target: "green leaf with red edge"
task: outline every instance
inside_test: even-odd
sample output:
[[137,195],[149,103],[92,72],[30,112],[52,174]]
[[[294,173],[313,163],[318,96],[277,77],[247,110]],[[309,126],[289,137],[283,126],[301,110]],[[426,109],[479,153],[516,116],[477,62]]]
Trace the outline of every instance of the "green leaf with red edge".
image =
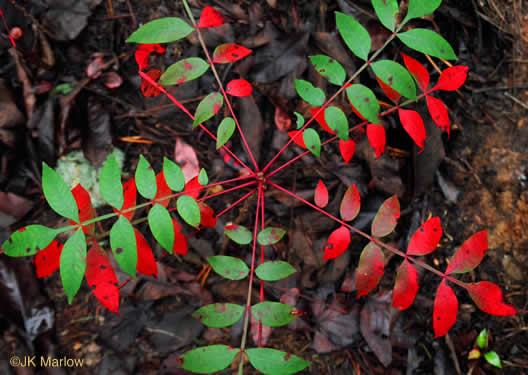
[[168,207],[171,198],[166,198],[173,194],[172,193],[171,189],[167,184],[164,173],[164,170],[156,175],[156,179],[157,191],[156,195],[153,201],[159,204],[164,207]]
[[419,18],[433,13],[441,4],[442,0],[426,0],[428,1],[420,0],[410,0],[409,3],[406,18],[402,21],[402,25],[410,20],[415,18]]
[[467,78],[468,68],[467,66],[453,66],[448,68],[447,68],[442,72],[438,81],[432,90],[454,91],[458,89],[463,85]]
[[226,225],[224,229],[225,229],[225,234],[232,240],[238,244],[242,245],[246,245],[252,242],[252,233],[248,229],[243,226],[239,225]]
[[202,11],[198,25],[198,28],[203,28],[216,27],[222,25],[224,22],[224,16],[216,9],[210,6],[206,6]]
[[323,180],[319,180],[318,184],[315,190],[314,199],[315,203],[318,207],[323,208],[328,204],[329,197],[328,195],[328,191],[325,185],[322,181]]
[[457,273],[465,273],[470,271],[479,265],[484,257],[488,247],[487,229],[482,231],[478,232],[466,240],[463,245],[459,248],[451,259],[446,270],[446,274]]
[[204,306],[194,312],[192,316],[208,327],[219,328],[229,327],[241,319],[245,310],[245,307],[236,304],[228,303],[216,303]]
[[345,82],[346,76],[345,70],[339,62],[332,58],[328,56],[324,55],[316,55],[312,56],[309,56],[309,58],[316,71],[322,76],[328,78],[329,82],[336,85],[341,85]]
[[457,316],[459,303],[455,294],[451,287],[447,285],[445,278],[440,284],[437,290],[434,302],[433,317],[433,323],[435,335],[435,338],[444,336],[455,323]]
[[202,374],[208,374],[223,370],[231,364],[240,351],[238,348],[232,348],[225,345],[211,345],[209,346],[199,347],[195,349],[188,351],[176,360],[185,370]]
[[221,122],[219,126],[217,131],[217,135],[216,148],[217,150],[227,143],[233,134],[236,128],[236,124],[233,118],[229,117],[225,117]]
[[418,274],[416,269],[408,260],[403,260],[398,269],[393,294],[393,301],[392,303],[394,307],[400,310],[405,310],[411,306],[415,298],[419,288],[418,281]]
[[436,125],[442,129],[442,131],[446,131],[449,136],[450,130],[450,121],[447,108],[444,103],[440,100],[434,97],[427,95],[426,98],[427,106],[431,116]]
[[245,351],[252,366],[261,372],[266,375],[287,375],[296,373],[301,371],[310,365],[310,362],[306,361],[300,357],[274,349],[268,348],[252,348]]
[[321,88],[315,87],[314,88],[313,84],[305,80],[295,79],[294,84],[296,91],[301,98],[305,101],[313,106],[322,106],[324,103],[326,98],[324,92]]
[[86,240],[83,231],[78,229],[65,243],[60,256],[60,275],[64,290],[68,298],[68,303],[70,304],[77,293],[79,289],[86,270]]
[[195,177],[188,181],[183,192],[187,195],[195,199],[197,199],[203,189],[203,187],[198,180],[199,180],[199,176],[195,176]]
[[[92,219],[96,216],[96,212],[92,205],[90,196],[88,192],[83,188],[81,184],[77,184],[71,191],[76,202],[78,209],[80,222],[88,221]],[[95,222],[86,226],[81,226],[85,234],[93,234],[95,229]],[[71,225],[76,223],[70,219]]]
[[320,138],[318,134],[314,129],[308,128],[303,131],[303,140],[306,147],[311,153],[320,158],[321,144]]
[[208,177],[207,173],[204,168],[202,168],[199,173],[198,177],[198,181],[200,185],[204,186],[207,185],[209,180]]
[[198,78],[204,74],[209,68],[209,64],[201,58],[195,57],[186,58],[175,63],[169,66],[159,79],[158,83],[163,86],[174,85],[178,85]]
[[121,210],[124,203],[123,187],[121,181],[121,170],[113,154],[108,157],[102,169],[100,175],[100,188],[101,194],[104,200],[117,210]]
[[423,120],[418,112],[412,110],[408,110],[400,108],[398,108],[398,114],[403,127],[419,148],[420,147],[423,151],[424,144],[426,137],[426,132]]
[[371,39],[369,33],[362,25],[349,15],[339,12],[335,12],[336,18],[336,24],[339,32],[345,43],[348,47],[355,55],[364,60],[367,61],[371,48]]
[[212,92],[203,99],[199,104],[195,112],[193,126],[194,128],[211,118],[218,113],[222,106],[224,100],[222,94],[218,92]]
[[79,224],[79,218],[77,205],[72,193],[61,177],[43,161],[42,178],[42,187],[44,195],[48,203],[53,210],[60,215],[73,221]]
[[408,71],[402,65],[390,60],[379,60],[370,65],[376,76],[378,78],[392,89],[409,99],[416,100],[416,88],[414,80]]
[[296,269],[288,263],[284,261],[279,260],[277,261],[268,261],[260,265],[255,269],[255,273],[261,280],[268,281],[277,281],[288,277],[297,271]]
[[381,23],[388,29],[393,32],[395,31],[396,21],[396,16],[399,10],[397,0],[372,0],[372,4],[375,10],[377,16]]
[[514,307],[505,303],[503,293],[497,285],[493,283],[485,281],[482,281],[477,283],[469,283],[464,286],[477,306],[483,311],[491,315],[504,316],[514,315],[518,312]]
[[350,233],[349,229],[342,225],[341,227],[333,231],[330,236],[325,246],[323,260],[333,259],[339,256],[344,253],[347,249],[350,243]]
[[137,193],[136,187],[134,179],[131,179],[123,184],[123,190],[124,202],[120,211],[113,207],[114,212],[122,215],[128,219],[128,220],[132,220],[133,216],[134,216],[135,210],[130,211],[122,213],[121,212],[125,211],[135,206]]
[[377,286],[383,275],[384,269],[384,256],[380,247],[375,243],[371,241],[366,245],[361,254],[357,270],[356,286],[357,292],[357,299],[364,295],[368,295]]
[[354,155],[356,146],[355,140],[350,139],[347,141],[339,140],[339,148],[341,156],[342,156],[345,163],[346,163],[347,165]]
[[163,43],[170,43],[184,38],[195,30],[183,20],[175,17],[166,17],[154,20],[147,23],[142,26],[131,35],[126,41],[128,43],[132,42],[144,44]]
[[304,142],[303,135],[296,135],[299,133],[303,133],[300,131],[294,130],[296,131],[292,131],[288,132],[288,136],[293,139],[293,142],[302,148],[307,149],[307,148]]
[[378,124],[380,123],[379,116],[380,107],[377,99],[374,93],[367,87],[363,85],[359,84],[355,84],[346,88],[347,97],[352,107],[363,117],[372,123]]
[[48,228],[41,225],[30,225],[20,229],[15,232],[3,243],[2,248],[5,254],[12,257],[30,256],[49,246],[56,236],[56,235],[62,231],[56,229]]
[[340,214],[341,218],[345,221],[350,221],[356,218],[360,211],[361,203],[361,199],[355,183],[349,187],[345,193],[341,202],[340,209]]
[[60,268],[60,257],[64,244],[58,242],[54,240],[44,249],[39,251],[36,255],[33,262],[35,263],[37,277],[40,278],[48,277]]
[[188,224],[196,228],[200,225],[200,210],[197,203],[195,199],[187,195],[183,195],[177,198],[177,210],[181,218]]
[[392,232],[396,226],[400,215],[400,206],[399,201],[396,195],[393,196],[384,201],[380,207],[372,223],[371,231],[373,236],[378,237],[382,237],[386,236]]
[[449,43],[441,36],[432,30],[420,28],[415,28],[402,33],[398,33],[397,36],[403,44],[410,48],[425,54],[439,58],[449,60],[456,60],[457,57]]
[[325,121],[329,126],[341,140],[346,141],[349,139],[349,126],[347,118],[343,111],[339,108],[334,106],[328,106],[324,112]]
[[95,296],[104,306],[114,313],[119,314],[119,292],[118,281],[114,270],[106,254],[101,249],[98,243],[94,241],[92,246],[87,255],[86,266],[86,272],[85,276],[87,283]]
[[296,308],[279,302],[273,302],[267,301],[256,304],[251,307],[251,311],[254,318],[259,321],[264,325],[272,327],[280,327],[288,324],[298,317]]
[[252,87],[250,83],[244,79],[235,79],[231,81],[230,81],[226,87],[226,93],[232,96],[239,97],[246,97],[251,95],[252,93]]
[[374,124],[367,124],[367,137],[369,142],[375,153],[378,159],[384,152],[385,147],[386,143],[386,132],[384,127],[380,125]]
[[110,244],[115,257],[122,270],[133,278],[136,278],[137,254],[137,249],[136,238],[133,227],[129,220],[122,216],[120,216],[116,222],[115,222],[110,231]]
[[[327,132],[331,134],[335,134],[335,133],[329,126],[326,122],[324,113],[326,112],[324,110],[320,111],[318,111],[322,108],[318,107],[315,107],[310,109],[312,115],[315,119],[318,124]],[[303,120],[303,126],[304,124],[304,118]],[[300,129],[299,125],[297,128]]]
[[201,219],[200,221],[201,227],[206,227],[213,228],[215,227],[217,222],[217,218],[215,216],[214,211],[211,207],[204,203],[200,202],[198,202],[198,207],[199,205]]
[[163,172],[164,180],[166,181],[166,185],[173,191],[179,192],[183,190],[185,186],[185,178],[181,169],[178,165],[169,159],[164,156],[163,163]]
[[167,252],[172,253],[173,248],[175,240],[175,236],[173,223],[170,214],[167,209],[159,204],[155,204],[150,210],[148,214],[148,221],[150,229],[153,235],[156,240]]
[[227,43],[217,46],[213,53],[213,63],[231,63],[239,60],[247,56],[252,53],[252,50],[248,49],[243,46],[232,43]]
[[173,253],[176,254],[187,255],[188,251],[188,244],[187,239],[183,234],[181,230],[181,228],[178,222],[174,219],[172,219],[173,226],[174,232],[174,238]]
[[135,174],[135,178],[137,190],[144,198],[151,200],[155,197],[157,192],[156,177],[155,173],[150,164],[141,154],[139,160],[136,170]]
[[137,260],[136,271],[146,276],[151,276],[157,279],[158,275],[157,264],[155,259],[151,248],[149,244],[141,233],[136,229],[134,229],[135,236],[137,248]]
[[420,256],[432,253],[437,247],[443,233],[439,217],[432,217],[419,227],[417,231],[414,233],[409,242],[407,250],[407,255],[418,255]]
[[402,51],[401,54],[403,57],[405,66],[418,84],[422,91],[426,91],[429,84],[430,77],[429,73],[425,67],[420,63],[416,60],[405,54]]
[[257,239],[258,243],[263,246],[267,246],[275,244],[281,240],[285,234],[286,230],[280,228],[272,227],[268,227],[263,230],[258,234]]
[[241,259],[229,256],[217,255],[219,256],[211,256],[207,258],[207,260],[211,266],[214,271],[225,278],[232,280],[239,280],[243,279],[248,275],[249,271],[248,267]]
[[391,87],[386,84],[377,77],[376,78],[376,79],[382,90],[387,97],[388,98],[395,103],[397,103],[401,97],[401,94],[392,89]]

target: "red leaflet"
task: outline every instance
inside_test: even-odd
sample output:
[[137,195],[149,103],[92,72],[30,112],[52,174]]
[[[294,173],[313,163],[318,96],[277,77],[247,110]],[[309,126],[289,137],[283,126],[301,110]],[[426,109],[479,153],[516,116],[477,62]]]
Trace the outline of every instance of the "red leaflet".
[[229,63],[237,61],[249,55],[252,51],[240,45],[229,43],[220,45],[216,48],[213,54],[213,63]]
[[152,200],[157,203],[158,203],[164,207],[167,207],[169,203],[170,199],[161,199],[169,196],[172,194],[172,190],[170,189],[166,183],[164,176],[163,171],[162,171],[156,175],[156,178],[157,190],[155,198]]
[[350,221],[354,219],[359,213],[361,204],[360,196],[355,183],[348,188],[343,197],[340,207],[340,212],[341,218],[345,221]]
[[418,112],[411,110],[407,110],[399,108],[398,111],[400,120],[404,128],[417,145],[423,150],[424,144],[426,137],[426,133],[423,121],[421,117]]
[[324,249],[325,253],[324,252],[323,260],[333,259],[339,256],[346,251],[350,243],[350,232],[345,226],[341,226],[341,227],[333,231],[330,236]]
[[[144,96],[146,97],[159,96],[162,92],[157,88],[152,85],[147,81],[144,79],[142,79],[141,87],[141,91]],[[157,82],[157,81],[162,74],[161,70],[155,69],[154,69],[147,72],[146,73],[153,81]]]
[[212,7],[206,6],[202,11],[198,25],[198,28],[202,28],[215,27],[222,25],[224,22],[224,17],[219,11]]
[[37,277],[40,278],[48,277],[60,268],[60,256],[64,245],[59,243],[54,239],[46,248],[39,251],[36,255],[33,262],[35,263]]
[[357,298],[370,293],[378,284],[384,272],[384,256],[380,247],[373,242],[370,242],[363,250],[361,254],[357,271],[356,287],[357,289]]
[[198,180],[198,176],[196,176],[186,183],[184,191],[185,194],[195,199],[197,199],[200,193],[203,189],[203,186],[200,184]]
[[328,125],[326,122],[324,115],[324,110],[320,112],[316,117],[315,114],[319,111],[320,107],[315,107],[310,109],[311,111],[312,116],[314,117],[316,121],[323,129],[329,133],[334,135],[335,133]]
[[159,44],[139,44],[135,52],[135,59],[138,65],[139,70],[144,70],[148,65],[149,55],[153,52],[160,54],[165,52],[165,48],[164,48]]
[[288,130],[291,126],[292,121],[288,114],[283,110],[282,110],[281,106],[276,106],[275,110],[274,119],[276,125],[279,130],[284,132],[284,131]]
[[446,69],[442,72],[437,84],[433,89],[436,90],[454,91],[458,89],[463,85],[466,80],[468,71],[468,67],[464,66],[454,66]]
[[200,225],[203,227],[207,227],[214,228],[216,225],[217,220],[214,214],[214,210],[211,207],[204,203],[200,202],[198,202],[199,207],[201,216],[201,220]]
[[401,310],[409,308],[412,304],[418,291],[418,274],[416,269],[408,260],[404,260],[398,269],[393,294],[393,306]]
[[[79,216],[80,222],[88,221],[96,216],[96,212],[92,205],[90,196],[88,192],[83,188],[81,184],[77,184],[71,191],[73,195],[77,205],[79,212]],[[95,224],[93,223],[86,226],[82,226],[82,229],[85,234],[94,234]],[[70,220],[69,220],[72,225],[76,223]]]
[[503,299],[503,293],[497,285],[493,283],[485,281],[467,284],[466,288],[474,302],[481,310],[489,314],[503,316],[513,315],[517,313],[516,309],[512,306],[505,303]]
[[425,255],[433,252],[436,248],[443,233],[439,217],[432,217],[423,224],[418,229],[413,235],[408,245],[407,254],[410,255]]
[[158,277],[157,264],[150,246],[143,236],[138,230],[134,229],[136,241],[137,249],[137,263],[136,270],[143,275],[155,277],[157,279]]
[[448,131],[447,132],[449,136],[450,130],[450,122],[448,114],[448,110],[442,101],[434,97],[427,95],[426,98],[428,108],[432,118],[436,125],[444,131]]
[[386,135],[384,127],[380,125],[374,124],[367,124],[367,137],[371,146],[372,146],[375,152],[377,158],[379,158],[384,152],[386,141]]
[[175,219],[172,219],[173,223],[174,231],[175,235],[174,240],[173,250],[173,254],[176,254],[187,255],[188,249],[188,245],[186,237],[182,234],[180,225],[178,223]]
[[341,155],[346,163],[348,164],[348,163],[352,158],[355,152],[356,144],[351,138],[347,141],[339,140],[339,147]]
[[86,75],[90,78],[95,79],[99,77],[102,73],[102,69],[104,64],[103,58],[101,54],[94,54],[91,56],[92,60],[88,65],[86,69]]
[[247,81],[243,79],[236,79],[229,82],[226,88],[226,93],[233,96],[240,97],[245,97],[250,96],[252,92],[252,88],[251,84]]
[[319,180],[318,184],[315,190],[315,195],[314,199],[315,203],[318,207],[323,208],[328,204],[328,191],[325,185],[322,181],[323,180]]
[[183,141],[178,137],[175,144],[174,153],[174,160],[181,168],[185,178],[185,182],[189,182],[192,178],[198,175],[200,171],[199,163],[196,152],[192,146],[188,144]]
[[398,220],[400,216],[400,206],[399,201],[396,195],[393,196],[385,200],[380,207],[374,219],[373,219],[371,231],[373,236],[378,237],[382,237],[387,235],[391,233],[394,229],[397,224]]
[[445,335],[454,324],[456,321],[458,310],[458,301],[456,296],[451,287],[447,286],[445,278],[438,287],[434,302],[433,319],[433,323],[435,334],[435,338]]
[[[113,209],[115,213],[120,213],[136,205],[136,201],[137,191],[134,178],[123,184],[124,196],[124,202],[123,206],[120,211],[114,208]],[[125,217],[130,221],[131,221],[134,215],[135,211],[134,210],[121,214]]]
[[297,136],[295,135],[301,131],[294,130],[296,131],[292,131],[288,132],[288,136],[291,138],[295,137],[293,141],[299,146],[305,149],[307,149],[303,139],[303,136],[302,132]]
[[458,273],[464,273],[472,270],[481,263],[482,260],[488,247],[487,230],[485,230],[475,234],[465,241],[463,245],[458,249],[453,257],[450,261],[445,274]]
[[428,72],[426,68],[420,63],[416,60],[403,53],[401,53],[403,57],[405,65],[411,74],[422,90],[422,91],[426,91],[429,84],[430,77]]
[[86,270],[85,277],[90,288],[98,300],[111,311],[119,315],[119,290],[116,276],[114,271],[106,254],[101,249],[95,240],[87,255],[86,264]]
[[101,79],[103,80],[106,87],[110,89],[114,89],[119,87],[123,84],[123,79],[116,72],[110,71],[112,72],[107,72],[103,74]]
[[387,97],[392,101],[396,103],[401,98],[401,94],[400,94],[394,90],[389,86],[383,82],[376,76],[376,78],[381,88]]

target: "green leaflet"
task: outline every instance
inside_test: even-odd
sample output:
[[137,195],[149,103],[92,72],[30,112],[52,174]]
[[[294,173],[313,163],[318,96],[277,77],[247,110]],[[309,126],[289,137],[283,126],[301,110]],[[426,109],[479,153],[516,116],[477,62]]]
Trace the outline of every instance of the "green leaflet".
[[202,168],[199,173],[198,178],[198,182],[203,186],[207,185],[209,180],[208,181],[208,177],[207,173],[204,168]]
[[121,215],[111,228],[110,235],[110,244],[115,257],[122,270],[133,278],[135,279],[136,275],[137,257],[137,248],[136,239],[133,226],[126,217]]
[[378,78],[397,92],[409,99],[414,100],[416,99],[416,88],[414,80],[408,71],[402,65],[390,60],[380,60],[371,64],[371,67]]
[[295,112],[294,113],[296,117],[296,123],[297,129],[301,129],[303,126],[305,122],[304,117],[300,114],[301,113]]
[[457,60],[457,57],[449,43],[441,36],[435,32],[427,29],[416,28],[405,32],[397,34],[398,38],[406,45],[410,48],[432,56],[449,60]]
[[405,18],[402,23],[402,25],[410,20],[415,18],[419,18],[433,13],[441,4],[442,0],[409,0],[408,10]]
[[310,104],[317,107],[323,105],[325,101],[325,95],[322,89],[313,86],[310,82],[303,80],[299,79],[295,79],[294,83],[296,91],[301,98]]
[[120,168],[113,154],[106,160],[100,174],[100,189],[103,199],[113,207],[120,211],[124,203],[123,188],[121,181],[121,173]]
[[313,153],[315,156],[320,157],[321,143],[320,138],[318,134],[314,129],[310,128],[304,130],[303,135],[303,140],[305,144],[309,151]]
[[6,255],[14,257],[28,256],[36,254],[39,251],[47,247],[53,240],[60,231],[40,225],[30,225],[21,229],[20,229],[12,234],[9,239],[3,243],[2,248]]
[[274,349],[268,348],[252,348],[245,351],[251,364],[262,373],[266,375],[290,375],[301,371],[310,365],[310,362],[306,361],[300,357]]
[[499,355],[494,351],[489,351],[491,352],[486,352],[484,355],[485,360],[490,364],[498,368],[502,368],[502,367]]
[[372,4],[375,10],[377,16],[380,21],[385,27],[391,31],[395,32],[396,21],[395,17],[399,10],[397,0],[372,0]]
[[283,279],[291,275],[296,272],[296,269],[288,263],[284,261],[268,261],[258,266],[255,271],[256,275],[262,280],[267,281],[275,281]]
[[346,78],[346,74],[345,70],[339,62],[332,58],[328,56],[324,55],[309,56],[311,62],[317,72],[324,77],[328,78],[329,82],[336,85],[342,85]]
[[367,61],[371,48],[371,39],[369,34],[365,28],[362,25],[349,15],[339,12],[335,12],[336,16],[336,25],[344,41],[348,47],[355,55],[364,60]]
[[341,140],[346,141],[349,139],[349,125],[346,116],[343,111],[339,108],[334,106],[330,106],[325,110],[324,114],[325,120],[328,125],[336,134]]
[[198,227],[201,221],[200,209],[195,199],[187,195],[183,195],[178,198],[177,203],[177,210],[181,218],[188,224],[194,227]]
[[380,107],[376,97],[374,93],[367,87],[363,85],[359,84],[355,84],[346,88],[347,97],[350,103],[357,111],[357,112],[371,123],[378,124],[380,123],[378,115],[379,115]]
[[229,117],[225,117],[221,122],[218,128],[217,133],[217,139],[216,148],[217,150],[223,146],[230,139],[234,132],[236,128],[236,124],[233,118]]
[[192,314],[193,317],[197,319],[205,325],[209,327],[218,328],[228,327],[240,320],[244,312],[245,308],[242,306],[230,303],[216,303],[204,306]]
[[218,113],[223,104],[223,97],[221,93],[217,92],[212,92],[203,99],[199,104],[196,110],[194,117],[193,127],[195,127],[211,118]]
[[253,316],[256,320],[261,321],[264,325],[272,327],[277,327],[286,325],[297,318],[296,312],[296,308],[279,302],[273,302],[268,301],[259,303],[252,306],[251,311]]
[[249,271],[248,267],[241,259],[229,256],[217,255],[219,256],[211,256],[207,258],[208,262],[216,273],[228,279],[233,280],[240,280],[244,278],[248,275]]
[[138,192],[144,197],[150,200],[154,199],[156,195],[157,190],[156,177],[154,172],[148,161],[140,154],[140,159],[137,166],[135,174],[135,181]]
[[487,330],[485,329],[483,329],[479,334],[477,338],[477,344],[480,349],[484,349],[487,347],[488,343],[488,339]]
[[174,226],[170,214],[167,209],[159,204],[155,204],[150,210],[148,216],[148,221],[150,229],[154,237],[167,252],[171,253],[173,252],[174,240],[175,239]]
[[186,370],[191,371],[195,373],[206,374],[214,373],[222,370],[228,367],[239,353],[240,349],[232,348],[225,345],[209,345],[211,346],[199,347],[189,351],[182,355],[177,361],[182,363],[182,367]]
[[179,84],[196,79],[203,75],[209,69],[209,64],[201,58],[195,57],[191,57],[179,61],[169,66],[159,79],[159,83],[163,86]]
[[265,246],[272,245],[280,241],[286,232],[285,230],[280,228],[268,227],[260,232],[257,237],[257,240],[260,245]]
[[163,167],[164,177],[167,184],[171,190],[178,192],[183,190],[185,186],[185,179],[183,173],[181,169],[177,164],[170,160],[164,157],[163,163]]
[[238,244],[242,245],[246,245],[252,242],[252,235],[250,231],[246,228],[242,226],[238,225],[227,225],[224,229],[227,236],[232,240]]
[[66,242],[62,250],[60,257],[60,275],[64,290],[68,298],[68,303],[71,304],[81,285],[86,269],[86,244],[85,235],[80,227]]
[[79,223],[78,208],[72,193],[66,184],[58,174],[51,168],[47,164],[43,162],[42,179],[42,186],[45,198],[52,209],[60,215],[76,222]]
[[184,38],[195,30],[183,20],[175,17],[165,17],[167,18],[162,18],[151,21],[142,26],[131,35],[126,41],[128,43],[132,42],[144,44],[167,43],[173,42]]

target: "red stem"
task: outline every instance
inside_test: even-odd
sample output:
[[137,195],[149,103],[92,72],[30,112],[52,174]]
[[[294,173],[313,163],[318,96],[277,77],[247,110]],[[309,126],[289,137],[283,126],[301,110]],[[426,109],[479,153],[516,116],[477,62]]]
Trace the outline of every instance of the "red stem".
[[244,200],[248,198],[252,195],[258,190],[256,189],[254,189],[241,198],[234,203],[232,204],[217,215],[215,217],[217,218],[221,216],[233,208],[237,205],[244,201]]
[[215,197],[222,195],[229,192],[241,189],[245,187],[253,185],[257,183],[257,181],[252,181],[247,183],[228,189],[224,190],[220,192],[216,193],[200,198],[198,201],[199,202]]
[[[264,212],[264,194],[261,194],[261,230],[264,230],[265,223]],[[259,321],[258,334],[258,347],[262,347],[262,323],[263,322]],[[264,300],[264,285],[263,280],[260,280],[260,302],[261,304]],[[263,264],[264,262],[264,246],[261,245],[261,262],[259,263]]]

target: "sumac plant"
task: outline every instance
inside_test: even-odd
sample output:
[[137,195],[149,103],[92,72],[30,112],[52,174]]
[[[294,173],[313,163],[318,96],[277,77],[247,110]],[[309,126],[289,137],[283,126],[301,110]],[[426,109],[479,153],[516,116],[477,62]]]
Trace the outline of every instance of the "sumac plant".
[[[233,43],[222,44],[210,52],[204,43],[200,29],[221,26],[227,19],[213,7],[204,8],[198,23],[194,19],[187,3],[182,0],[189,20],[171,17],[154,20],[142,26],[129,37],[127,42],[137,44],[135,56],[142,80],[141,91],[146,96],[165,95],[191,119],[189,127],[200,128],[212,138],[224,158],[236,161],[244,173],[230,180],[210,183],[206,171],[186,182],[180,166],[168,159],[163,159],[163,170],[156,174],[145,157],[141,156],[134,177],[123,183],[118,165],[111,156],[103,167],[100,179],[100,194],[115,212],[98,216],[85,189],[80,184],[70,190],[53,169],[43,164],[42,185],[46,200],[55,212],[69,220],[70,225],[56,229],[38,225],[30,225],[15,232],[2,246],[4,254],[15,257],[34,255],[38,277],[46,277],[58,269],[68,301],[72,302],[84,279],[98,300],[110,310],[117,313],[119,308],[119,286],[109,258],[113,256],[124,272],[134,279],[138,273],[157,278],[156,262],[149,244],[138,228],[143,219],[134,220],[135,211],[142,206],[148,209],[147,222],[153,237],[167,253],[186,255],[188,251],[187,239],[182,233],[182,224],[200,230],[216,226],[216,219],[251,196],[257,196],[253,219],[246,225],[230,224],[225,226],[225,235],[233,242],[252,250],[250,266],[241,260],[226,254],[208,257],[208,267],[226,279],[235,280],[250,278],[246,306],[229,303],[216,303],[201,307],[193,316],[209,327],[228,327],[243,318],[243,333],[240,346],[214,345],[196,348],[185,353],[178,360],[183,368],[198,373],[211,373],[225,369],[235,361],[241,375],[246,361],[264,374],[289,374],[298,372],[311,364],[297,355],[261,346],[262,326],[280,327],[296,319],[303,313],[291,306],[273,301],[264,301],[262,282],[279,280],[294,274],[295,268],[283,260],[264,260],[264,247],[277,243],[287,234],[284,228],[266,226],[264,190],[276,190],[301,202],[335,221],[336,225],[320,255],[325,261],[338,257],[348,250],[352,236],[361,236],[369,241],[361,253],[356,275],[357,298],[366,295],[377,287],[385,268],[384,252],[392,252],[403,259],[397,270],[392,303],[394,307],[403,310],[411,306],[419,289],[417,266],[434,273],[440,278],[434,301],[433,326],[436,337],[445,335],[457,320],[458,300],[453,287],[465,289],[478,307],[486,313],[504,316],[516,313],[516,309],[506,302],[498,285],[485,281],[470,283],[459,280],[454,276],[471,271],[480,264],[488,247],[486,230],[474,233],[455,253],[444,272],[422,261],[420,257],[434,252],[443,234],[439,217],[433,217],[424,222],[411,238],[405,251],[398,249],[380,240],[393,232],[400,216],[400,203],[397,196],[388,197],[379,208],[368,234],[349,224],[361,210],[361,197],[355,184],[348,187],[340,204],[340,218],[324,210],[330,196],[323,180],[317,182],[313,204],[272,180],[276,173],[308,154],[319,156],[325,145],[337,141],[345,164],[352,159],[358,138],[365,134],[377,157],[384,153],[386,136],[383,118],[394,114],[420,150],[424,147],[426,132],[422,116],[413,107],[424,96],[432,121],[449,134],[450,124],[447,108],[437,96],[440,92],[457,90],[465,82],[468,69],[463,66],[450,66],[442,71],[436,83],[431,84],[428,70],[418,61],[403,53],[394,60],[376,59],[390,42],[398,41],[410,49],[444,60],[456,60],[455,53],[447,41],[437,33],[427,29],[406,27],[408,21],[431,14],[439,7],[441,0],[409,0],[406,16],[401,18],[397,0],[371,0],[380,23],[391,32],[382,47],[371,52],[371,36],[360,23],[347,14],[335,12],[338,33],[353,55],[365,63],[349,77],[339,62],[325,55],[310,56],[310,60],[316,71],[338,89],[329,99],[323,90],[302,79],[295,80],[295,88],[300,98],[311,106],[312,117],[307,121],[296,112],[297,129],[288,133],[290,138],[281,150],[263,167],[257,164],[230,102],[252,94],[252,84],[241,78],[232,79],[224,88],[217,72],[218,65],[233,63],[251,54],[251,50]],[[221,88],[202,99],[193,114],[165,90],[167,86],[180,84],[198,78],[210,69]],[[164,45],[182,39],[194,32],[201,43],[205,58],[191,57],[176,62],[163,71],[149,68],[149,54],[165,52]],[[203,202],[218,195],[249,187],[250,192],[218,214]],[[371,70],[386,96],[393,104],[383,111],[373,90],[358,82],[361,73]],[[343,92],[353,111],[362,121],[351,127],[343,109],[331,103]],[[306,150],[276,169],[270,168],[293,142]],[[228,141],[237,132],[251,163],[246,164],[230,150]],[[260,327],[257,347],[247,348],[248,328],[251,315]],[[219,113],[224,104],[231,115],[221,120],[215,132],[204,124]],[[213,194],[202,195],[207,188],[233,183],[239,185]],[[260,302],[254,303],[251,297],[255,277],[261,282]],[[110,231],[102,234],[95,224],[103,220],[113,220]],[[56,235],[69,232],[64,244],[55,240]],[[171,200],[175,201],[175,209],[167,209]]]

